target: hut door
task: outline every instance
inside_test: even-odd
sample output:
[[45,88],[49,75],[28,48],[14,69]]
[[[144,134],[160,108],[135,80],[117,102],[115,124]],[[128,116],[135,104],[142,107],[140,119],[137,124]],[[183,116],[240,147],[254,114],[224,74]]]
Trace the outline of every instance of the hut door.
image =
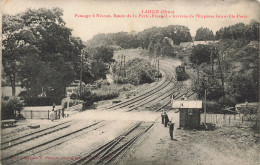
[[192,113],[194,113],[193,110],[194,109],[188,109],[188,112],[186,120],[186,126],[191,127],[192,127],[192,119],[194,114]]

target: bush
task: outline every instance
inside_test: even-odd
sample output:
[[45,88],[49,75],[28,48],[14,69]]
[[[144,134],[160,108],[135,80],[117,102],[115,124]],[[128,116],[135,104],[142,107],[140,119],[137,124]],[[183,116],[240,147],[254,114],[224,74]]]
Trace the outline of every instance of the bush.
[[107,91],[101,90],[97,90],[94,92],[89,91],[91,90],[87,90],[82,93],[81,101],[82,99],[84,102],[84,106],[88,107],[92,105],[93,105],[94,102],[96,102],[104,100],[112,99],[119,96],[119,93],[120,92],[111,90]]
[[190,57],[190,61],[195,64],[199,65],[203,63],[209,63],[210,61],[210,46],[208,45],[204,45],[200,44],[195,46],[194,47],[191,53]]
[[117,76],[114,80],[114,83],[119,84],[127,84],[128,83],[128,79],[120,76],[118,78]]
[[45,97],[27,97],[23,98],[24,100],[24,102],[26,106],[52,106],[54,102],[57,106],[58,105],[61,103],[61,98]]
[[18,112],[18,116],[20,116],[20,113],[23,108],[24,108],[24,103],[23,105],[22,101],[17,98],[13,98],[9,99],[5,98],[1,100],[1,105],[2,109],[1,114],[1,118],[2,120],[9,119],[14,119],[16,116],[16,111]]
[[[114,82],[118,84],[125,84],[129,83],[135,85],[143,84],[146,83],[150,83],[154,81],[155,79],[155,74],[153,74],[157,71],[154,69],[153,68],[149,62],[143,59],[135,58],[126,62],[126,77],[118,76],[116,75],[114,79]],[[114,66],[115,70],[115,71],[120,69],[120,65],[118,64]]]
[[103,86],[107,86],[111,84],[106,80],[102,79],[100,79],[96,81],[97,87],[101,88]]
[[206,110],[207,113],[221,113],[222,108],[223,110],[222,106],[223,108],[222,102],[212,101],[207,101],[207,105]]
[[84,101],[86,103],[84,103],[86,107],[89,106],[90,106],[95,102],[93,98],[94,98],[94,97],[93,93],[89,90],[85,90],[82,94],[80,99]]

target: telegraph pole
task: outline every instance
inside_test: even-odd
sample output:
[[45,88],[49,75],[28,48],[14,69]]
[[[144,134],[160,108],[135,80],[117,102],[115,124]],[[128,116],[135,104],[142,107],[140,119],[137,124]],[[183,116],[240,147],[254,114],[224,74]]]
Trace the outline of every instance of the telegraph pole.
[[119,74],[117,75],[121,76],[121,72],[122,64],[122,56],[123,55],[119,56],[119,67],[120,65],[119,70]]
[[154,57],[154,61],[153,66],[155,69],[156,71],[157,69],[156,68],[156,64],[157,60],[156,62],[156,57]]
[[212,50],[213,48],[210,49],[211,53],[210,51],[211,55],[210,54],[211,59],[211,65],[212,75],[212,79],[214,79],[214,64],[213,51]]
[[197,72],[198,82],[198,86],[199,84],[199,73],[198,60],[196,59]]
[[123,61],[124,66],[124,77],[126,77],[125,64],[125,55],[123,56],[124,62]]
[[159,81],[159,72],[160,74],[159,69],[159,58],[158,61],[158,83]]
[[206,115],[206,111],[207,101],[207,96],[206,98],[207,94],[207,89],[205,89],[205,97],[204,108],[204,112]]
[[81,100],[82,90],[82,73],[83,67],[82,69],[83,65],[83,51],[81,54],[81,61],[80,74],[80,98]]
[[217,51],[218,59],[219,66],[221,79],[222,84],[223,98],[223,106],[225,106],[225,96],[224,83],[224,78],[221,65],[220,56],[218,52]]

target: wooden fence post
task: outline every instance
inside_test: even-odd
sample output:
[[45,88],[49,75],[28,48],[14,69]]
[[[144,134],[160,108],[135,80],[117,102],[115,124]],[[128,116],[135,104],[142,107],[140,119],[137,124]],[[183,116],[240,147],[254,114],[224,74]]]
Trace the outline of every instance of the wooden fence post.
[[48,111],[48,120],[49,118],[49,109]]
[[256,119],[255,126],[254,133],[257,134],[259,133],[258,124],[258,120],[256,116],[256,118],[255,121]]
[[229,126],[231,121],[231,116],[229,116]]
[[33,113],[31,109],[31,120],[32,118],[32,113]]
[[216,117],[216,125],[218,123],[217,120],[217,114]]
[[242,124],[243,122],[243,116],[242,118]]

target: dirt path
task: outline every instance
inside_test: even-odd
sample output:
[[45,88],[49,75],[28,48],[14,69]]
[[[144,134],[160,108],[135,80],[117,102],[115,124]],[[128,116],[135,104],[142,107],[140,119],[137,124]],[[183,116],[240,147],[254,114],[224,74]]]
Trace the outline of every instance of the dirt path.
[[254,165],[259,164],[259,148],[254,141],[256,140],[252,135],[252,131],[247,129],[229,128],[220,128],[214,131],[204,131],[182,130],[174,130],[174,140],[170,140],[168,128],[164,128],[160,122],[157,122],[151,130],[137,141],[137,142],[127,153],[119,164],[146,164],[167,165],[171,164],[180,165],[192,165],[196,164],[205,165],[235,165],[239,164],[244,165]]

